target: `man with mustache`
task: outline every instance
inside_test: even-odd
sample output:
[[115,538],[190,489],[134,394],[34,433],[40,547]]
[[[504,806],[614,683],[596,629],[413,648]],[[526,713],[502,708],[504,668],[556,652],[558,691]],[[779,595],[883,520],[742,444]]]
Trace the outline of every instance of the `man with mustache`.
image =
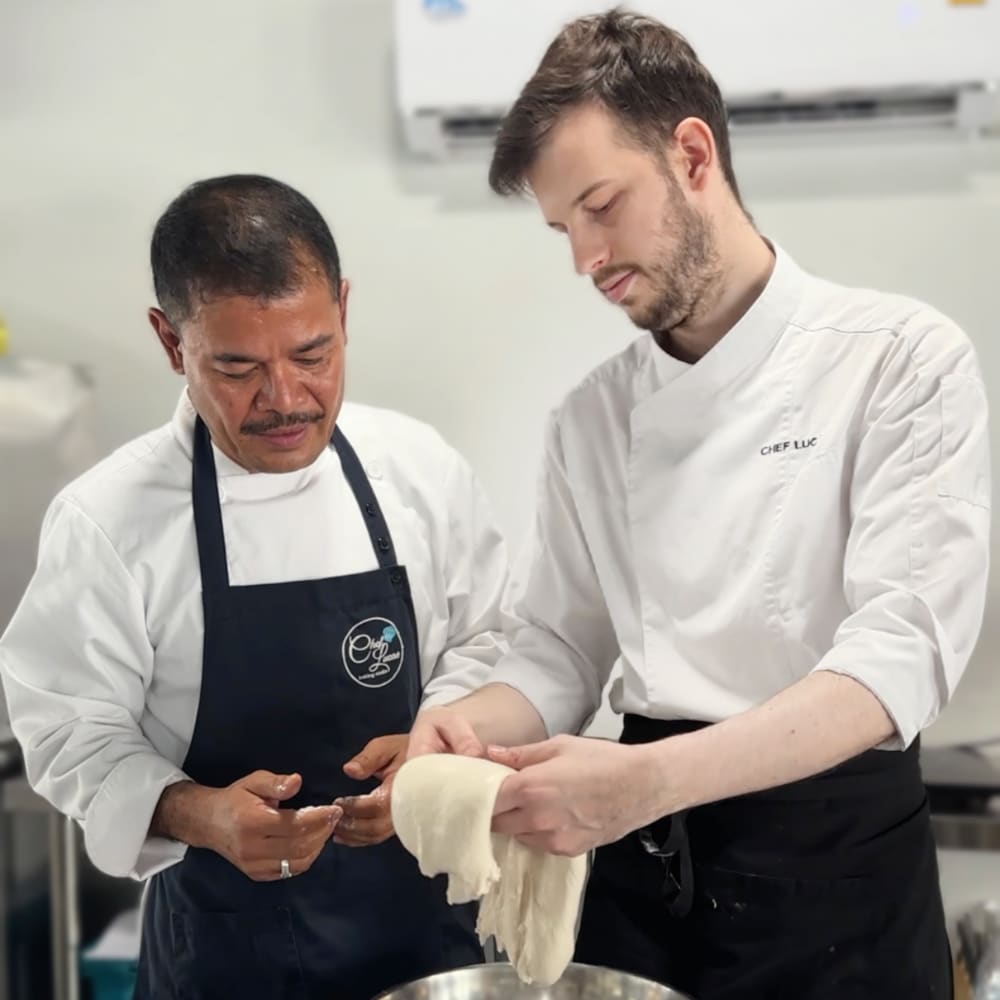
[[[575,855],[597,847],[578,939],[577,960],[641,973],[705,1000],[950,997],[949,955],[927,805],[918,763],[918,736],[948,700],[966,667],[981,625],[987,577],[990,492],[986,397],[974,350],[957,325],[919,301],[819,281],[757,230],[740,200],[719,87],[683,37],[655,20],[615,10],[571,23],[557,36],[500,128],[489,179],[501,195],[531,190],[548,225],[567,240],[577,270],[646,333],[569,393],[549,424],[535,536],[514,585],[512,647],[481,692],[418,716],[409,752],[483,753],[518,770],[499,790],[493,827],[541,850]],[[574,737],[596,710],[615,660],[623,667],[610,701],[625,718],[621,743]]]
[[137,997],[334,997],[364,1000],[394,984],[482,959],[468,909],[448,907],[441,881],[427,881],[392,835],[387,792],[418,705],[447,701],[480,685],[502,649],[499,598],[506,579],[505,546],[470,468],[431,428],[393,412],[343,403],[349,290],[333,237],[316,208],[296,190],[263,176],[229,176],[195,183],[176,198],[156,224],[150,257],[157,300],[148,316],[172,368],[187,380],[171,422],[123,447],[60,493],[46,515],[36,573],[0,647],[0,673],[32,786],[82,826],[90,858],[107,873],[148,879]]

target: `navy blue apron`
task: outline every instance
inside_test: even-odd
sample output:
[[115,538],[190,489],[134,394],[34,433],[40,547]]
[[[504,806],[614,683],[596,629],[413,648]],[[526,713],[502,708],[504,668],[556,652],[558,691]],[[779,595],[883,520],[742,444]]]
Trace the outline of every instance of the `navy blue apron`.
[[[575,959],[645,975],[701,1000],[952,1000],[951,962],[927,800],[916,743],[904,752],[871,750],[814,778],[700,807],[665,819],[598,850],[586,892]],[[705,723],[667,722],[626,715],[622,743],[645,743],[701,728]]]
[[[302,792],[283,806],[330,805],[336,797],[369,792],[378,783],[353,781],[342,774],[342,765],[374,737],[410,731],[421,690],[417,629],[405,567],[397,564],[390,532],[357,456],[339,429],[332,436],[344,473],[363,514],[380,568],[337,578],[230,587],[213,454],[209,434],[199,418],[194,437],[193,504],[201,572],[205,624],[202,681],[196,724],[183,769],[194,782],[221,788],[258,769],[302,774]],[[329,842],[308,871],[285,880],[254,882],[212,850],[189,848],[183,861],[153,877],[147,894],[136,998],[191,1000],[367,1000],[384,989],[428,974],[482,961],[471,908],[447,905],[444,878],[423,878],[413,857],[393,838],[378,846],[351,848]]]

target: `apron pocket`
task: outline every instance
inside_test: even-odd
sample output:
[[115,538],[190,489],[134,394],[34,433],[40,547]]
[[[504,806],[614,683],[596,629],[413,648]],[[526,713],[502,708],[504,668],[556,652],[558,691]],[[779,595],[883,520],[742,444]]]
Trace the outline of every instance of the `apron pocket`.
[[230,1000],[237,997],[271,998],[275,1000],[304,996],[304,981],[289,910],[282,908],[231,913],[219,912],[171,913],[171,934],[177,995],[184,1000]]
[[877,971],[872,966],[872,929],[880,922],[877,883],[870,878],[806,879],[763,876],[695,865],[695,899],[691,917],[703,953],[703,977],[698,985],[706,996],[729,998],[787,996],[802,1000],[860,1000],[870,998]]

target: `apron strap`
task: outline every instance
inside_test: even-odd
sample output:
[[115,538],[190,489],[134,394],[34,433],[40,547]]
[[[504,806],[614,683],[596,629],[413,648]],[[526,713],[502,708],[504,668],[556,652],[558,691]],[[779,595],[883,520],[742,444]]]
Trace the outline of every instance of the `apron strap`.
[[215,464],[210,435],[200,416],[196,419],[193,446],[192,501],[203,591],[210,592],[225,591],[230,586]]
[[664,870],[664,879],[662,890],[664,902],[671,916],[684,917],[689,913],[693,902],[694,883],[692,858],[686,823],[687,811],[682,811],[669,816],[667,837],[662,842],[658,842],[651,828],[643,828],[638,831],[639,842],[645,852],[661,860]]
[[381,568],[386,569],[396,566],[397,562],[391,535],[369,480],[354,449],[337,425],[333,434],[332,443],[340,459],[343,471],[362,513],[374,552]]

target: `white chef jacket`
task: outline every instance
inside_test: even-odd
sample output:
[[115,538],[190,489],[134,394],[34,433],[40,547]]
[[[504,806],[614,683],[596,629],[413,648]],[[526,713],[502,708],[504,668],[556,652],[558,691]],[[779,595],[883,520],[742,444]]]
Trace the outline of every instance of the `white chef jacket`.
[[974,350],[957,325],[924,304],[902,297],[842,287],[808,275],[777,247],[775,267],[763,293],[736,325],[695,365],[676,361],[647,334],[590,374],[555,411],[548,427],[534,531],[511,579],[508,627],[512,647],[491,677],[515,687],[536,705],[550,733],[578,731],[594,712],[616,659],[623,669],[610,694],[614,710],[655,718],[718,721],[758,705],[814,670],[830,670],[856,678],[882,702],[898,731],[886,748],[906,746],[935,718],[962,676],[982,623],[987,578],[990,489],[986,398]]
[[[129,443],[63,490],[52,503],[43,525],[37,570],[0,644],[0,669],[14,730],[24,750],[28,780],[39,793],[82,825],[89,856],[106,873],[145,877],[183,858],[185,845],[145,835],[162,789],[184,776],[181,767],[192,738],[202,673],[203,607],[191,498],[193,409],[185,391],[171,423]],[[399,561],[407,567],[417,622],[425,705],[453,700],[480,685],[503,649],[500,602],[508,571],[505,544],[470,467],[428,426],[391,411],[346,404],[337,422],[359,455],[389,526]],[[309,468],[282,474],[250,474],[214,448],[230,579],[233,587],[362,573],[379,566],[364,522],[335,452],[327,448]],[[294,663],[274,683],[294,683]]]

